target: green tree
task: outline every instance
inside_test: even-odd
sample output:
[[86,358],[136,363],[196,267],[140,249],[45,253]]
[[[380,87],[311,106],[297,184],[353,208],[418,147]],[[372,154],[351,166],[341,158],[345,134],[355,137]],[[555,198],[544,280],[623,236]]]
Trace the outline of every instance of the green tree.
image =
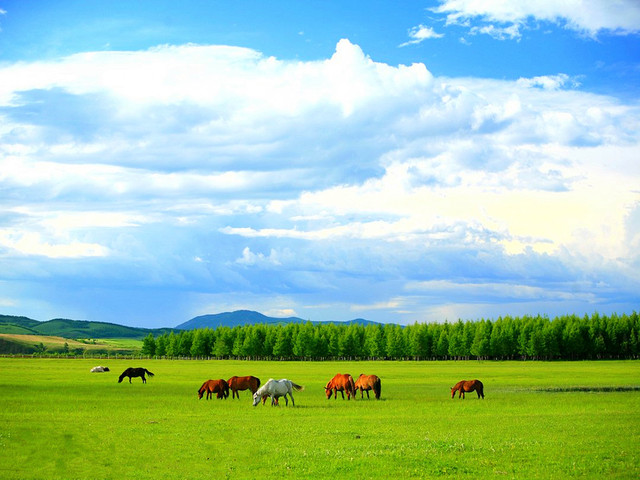
[[389,358],[399,359],[405,357],[405,350],[404,339],[402,329],[399,325],[386,324],[384,329],[386,341],[386,353]]
[[482,320],[476,324],[476,330],[470,353],[479,358],[485,358],[489,357],[491,353],[490,348],[490,341],[492,326],[491,320]]
[[291,342],[291,337],[289,333],[285,327],[279,326],[278,325],[277,329],[276,339],[273,350],[273,356],[280,358],[286,358],[290,357],[292,353]]
[[382,342],[383,338],[383,332],[381,326],[373,325],[369,325],[365,330],[365,336],[364,347],[365,355],[372,358],[379,358],[383,355],[384,351]]
[[194,331],[193,340],[190,349],[190,355],[193,357],[204,357],[208,355],[208,348],[205,330],[199,329]]
[[214,341],[213,350],[212,354],[219,358],[227,358],[231,354],[232,350],[232,341],[231,329],[227,327],[221,327],[216,330],[216,336]]
[[168,338],[166,334],[164,334],[159,336],[156,340],[156,348],[155,355],[161,357],[166,356],[167,354],[167,340]]
[[156,344],[154,336],[151,332],[143,339],[143,343],[141,351],[142,355],[154,356],[156,348]]
[[314,329],[313,325],[310,321],[299,327],[296,338],[294,342],[292,353],[297,357],[302,358],[313,358],[315,355]]
[[448,355],[449,342],[448,335],[449,325],[450,324],[446,323],[441,326],[436,346],[436,356],[442,359],[446,359]]

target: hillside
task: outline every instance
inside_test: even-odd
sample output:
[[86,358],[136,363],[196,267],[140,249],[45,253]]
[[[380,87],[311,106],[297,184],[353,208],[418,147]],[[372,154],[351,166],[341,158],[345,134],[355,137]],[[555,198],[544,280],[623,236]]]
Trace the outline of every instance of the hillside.
[[27,334],[29,335],[0,333],[0,353],[7,354],[20,354],[47,353],[51,354],[62,353],[68,353],[77,355],[81,355],[85,353],[94,354],[130,354],[134,352],[139,352],[142,345],[141,340],[133,340],[129,339],[125,340],[79,341],[67,338],[56,336]]
[[0,315],[0,333],[41,335],[56,336],[67,338],[121,338],[142,339],[150,333],[158,335],[172,331],[170,328],[150,329],[131,327],[111,323],[62,319],[54,319],[42,322],[24,317]]

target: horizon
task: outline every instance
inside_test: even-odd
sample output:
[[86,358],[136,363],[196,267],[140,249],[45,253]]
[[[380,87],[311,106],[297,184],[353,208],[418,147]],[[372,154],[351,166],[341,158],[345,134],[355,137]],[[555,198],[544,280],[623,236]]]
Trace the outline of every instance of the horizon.
[[553,1],[474,2],[470,0],[432,0],[399,6],[388,0],[364,5],[359,2],[210,4],[192,0],[93,3],[0,1],[0,309],[12,315],[34,318],[80,318],[141,328],[159,328],[182,315],[190,319],[211,312],[256,311],[268,316],[314,319],[357,318],[401,325],[510,316],[629,313],[640,306],[640,30],[640,5],[637,1],[580,0],[571,8]]
[[[285,317],[277,317],[264,314],[258,311],[241,309],[240,310],[220,312],[216,313],[207,313],[190,318],[179,323],[174,326],[167,325],[154,327],[147,327],[130,324],[126,324],[115,322],[109,322],[86,319],[75,319],[63,317],[55,317],[44,320],[40,320],[22,315],[7,315],[0,312],[0,316],[11,317],[24,318],[42,323],[58,320],[77,322],[104,323],[130,328],[141,329],[176,329],[181,325],[202,317],[213,317],[244,312],[250,313],[254,313],[272,320],[280,320],[295,319],[316,324],[321,323],[333,323],[340,324],[360,321],[382,325],[398,325],[402,327],[420,324],[443,324],[447,323],[452,324],[459,322],[465,323],[470,322],[474,323],[484,321],[495,322],[503,318],[521,319],[527,316],[534,318],[540,317],[549,319],[551,321],[565,316],[569,317],[574,316],[581,318],[587,316],[591,319],[594,315],[611,316],[628,316],[637,314],[636,309],[629,312],[613,312],[609,314],[605,314],[595,311],[590,314],[578,315],[580,314],[549,315],[540,313],[532,315],[512,316],[508,315],[495,317],[445,319],[441,321],[418,321],[405,324],[401,324],[396,322],[377,322],[366,318],[360,317],[343,320],[317,320],[307,319],[295,316]],[[195,330],[203,327],[196,327],[189,330]]]

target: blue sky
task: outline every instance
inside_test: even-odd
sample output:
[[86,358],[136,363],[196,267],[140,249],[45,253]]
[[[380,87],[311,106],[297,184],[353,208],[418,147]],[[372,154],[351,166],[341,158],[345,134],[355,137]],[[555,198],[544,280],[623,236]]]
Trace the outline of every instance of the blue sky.
[[250,308],[272,316],[295,315],[315,321],[358,318],[401,323],[496,317],[502,315],[629,312],[638,309],[640,292],[640,5],[634,1],[497,1],[447,0],[427,2],[170,2],[0,1],[0,312],[44,320],[58,316],[148,327],[173,326],[201,314]]

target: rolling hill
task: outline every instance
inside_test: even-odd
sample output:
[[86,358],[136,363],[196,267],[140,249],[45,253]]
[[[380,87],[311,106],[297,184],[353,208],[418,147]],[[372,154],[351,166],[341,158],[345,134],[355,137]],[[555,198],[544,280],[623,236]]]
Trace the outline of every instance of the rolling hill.
[[110,323],[64,319],[54,319],[42,322],[24,317],[0,315],[0,333],[24,334],[57,336],[67,338],[123,338],[142,339],[150,333],[158,335],[172,331],[170,328],[150,329],[124,326]]
[[[181,324],[174,328],[166,328],[150,329],[125,326],[111,323],[57,318],[46,321],[40,321],[21,316],[0,315],[0,333],[18,335],[40,335],[55,336],[70,339],[93,339],[116,338],[141,340],[151,333],[156,336],[178,330],[189,330],[201,328],[215,328],[223,326],[232,327],[250,324],[271,324],[303,323],[308,321],[298,317],[290,317],[284,318],[267,316],[255,311],[241,310],[237,311],[198,316]],[[362,319],[355,319],[349,321],[332,323],[347,325],[354,324],[368,325],[377,323]],[[311,322],[315,324],[324,322]]]

